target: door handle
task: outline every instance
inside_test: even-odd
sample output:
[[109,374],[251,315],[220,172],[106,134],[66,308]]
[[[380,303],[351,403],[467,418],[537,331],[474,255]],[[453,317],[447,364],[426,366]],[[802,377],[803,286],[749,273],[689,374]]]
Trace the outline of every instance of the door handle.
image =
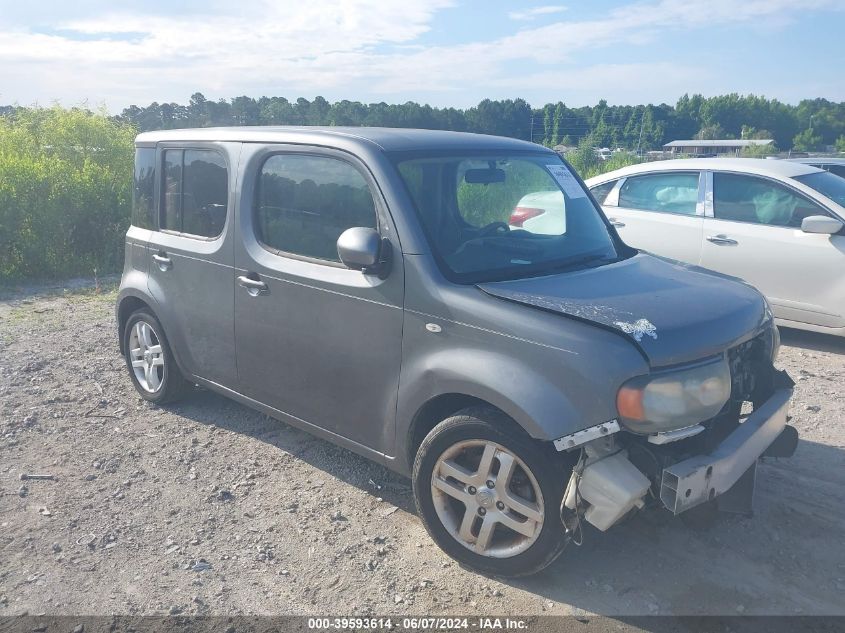
[[164,254],[159,254],[157,253],[152,255],[152,259],[156,262],[161,271],[165,271],[169,270],[172,266],[172,260]]
[[624,227],[625,223],[620,221],[615,218],[608,218],[608,220],[612,226],[617,227]]
[[252,296],[256,296],[268,293],[268,287],[266,283],[256,279],[253,279],[247,276],[240,276],[237,278],[238,284],[247,289],[248,293]]
[[726,245],[736,245],[738,244],[737,240],[732,239],[723,234],[718,234],[720,235],[709,236],[705,239],[710,242],[715,244]]

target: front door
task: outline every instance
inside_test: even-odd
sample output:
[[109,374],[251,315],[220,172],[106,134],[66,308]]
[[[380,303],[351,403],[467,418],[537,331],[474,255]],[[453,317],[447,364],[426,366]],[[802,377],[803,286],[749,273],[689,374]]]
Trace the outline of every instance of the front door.
[[742,278],[757,287],[768,299],[777,318],[829,327],[845,327],[845,317],[841,310],[842,302],[832,295],[842,290],[842,272],[845,237],[805,233],[800,228],[802,219],[811,215],[831,215],[828,211],[796,191],[770,179],[744,174],[714,172],[713,177],[713,216],[705,219],[701,265],[707,268]]
[[[366,167],[347,154],[328,150],[278,146],[272,150],[256,147],[245,157],[244,188],[240,203],[240,234],[236,244],[235,330],[240,392],[306,423],[317,426],[382,453],[393,446],[393,425],[400,368],[404,285],[401,250],[384,203]],[[339,262],[335,241],[345,229],[358,226],[377,228],[391,242],[392,266],[384,278],[348,269]]]
[[611,193],[605,203],[604,210],[609,219],[625,242],[636,248],[687,263],[698,264],[700,255],[703,214],[703,187],[699,187],[700,173],[672,171],[631,176],[624,180],[618,190]]

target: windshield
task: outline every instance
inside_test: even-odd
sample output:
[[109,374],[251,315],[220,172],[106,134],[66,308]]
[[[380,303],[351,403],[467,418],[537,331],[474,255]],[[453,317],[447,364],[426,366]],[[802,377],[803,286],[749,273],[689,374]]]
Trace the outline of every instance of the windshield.
[[547,274],[556,271],[597,265],[619,259],[614,241],[587,193],[568,167],[556,155],[538,155],[432,156],[397,161],[398,169],[410,193],[435,256],[449,279],[462,283],[473,283]]
[[837,203],[841,206],[845,207],[845,178],[833,174],[829,172],[820,172],[807,175],[799,176],[795,177],[794,179],[808,186]]

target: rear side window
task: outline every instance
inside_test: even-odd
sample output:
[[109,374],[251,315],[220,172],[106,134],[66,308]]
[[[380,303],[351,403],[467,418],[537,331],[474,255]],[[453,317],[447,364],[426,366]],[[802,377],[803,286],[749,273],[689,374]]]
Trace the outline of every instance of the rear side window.
[[222,155],[213,150],[181,149],[169,149],[164,151],[163,166],[161,225],[163,229],[200,237],[214,238],[222,233],[226,220],[228,200],[228,175],[225,161]]
[[768,179],[745,175],[724,173],[713,173],[714,215],[717,219],[721,219],[774,226],[800,228],[803,218],[813,215],[829,215],[824,209],[790,189]]
[[627,178],[620,189],[618,205],[621,207],[685,215],[695,215],[698,196],[699,175],[696,171],[688,173],[665,173],[636,176]]
[[605,204],[607,197],[616,184],[618,180],[613,180],[606,183],[594,186],[590,190],[593,195],[599,204]]
[[156,152],[155,148],[137,148],[135,152],[135,164],[133,198],[131,225],[147,229],[155,229],[154,221],[155,203],[154,189],[155,179],[155,160]]
[[374,199],[364,176],[353,165],[341,160],[327,157],[299,155],[274,155],[266,160],[260,172],[255,213],[257,237],[261,243],[273,251],[335,262],[339,262],[336,244],[338,238],[346,229],[354,227],[377,228]]

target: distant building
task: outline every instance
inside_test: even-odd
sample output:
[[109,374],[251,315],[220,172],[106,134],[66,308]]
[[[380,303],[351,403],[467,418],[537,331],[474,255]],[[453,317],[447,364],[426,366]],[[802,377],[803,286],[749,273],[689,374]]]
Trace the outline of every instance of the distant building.
[[699,155],[717,155],[724,154],[739,155],[743,148],[755,146],[764,146],[773,144],[773,139],[749,139],[745,140],[727,139],[716,139],[714,140],[675,140],[663,146],[664,151],[673,154],[682,154],[694,156]]

